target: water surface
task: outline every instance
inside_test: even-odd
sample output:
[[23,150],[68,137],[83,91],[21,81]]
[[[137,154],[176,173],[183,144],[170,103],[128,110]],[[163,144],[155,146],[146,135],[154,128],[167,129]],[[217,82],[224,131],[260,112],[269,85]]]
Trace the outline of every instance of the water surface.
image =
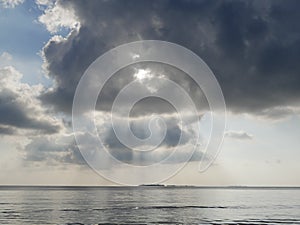
[[116,224],[124,223],[129,224],[249,224],[300,224],[300,189],[294,188],[275,188],[271,189],[259,188],[211,188],[171,187],[82,187],[0,187],[0,224],[105,224],[109,223]]

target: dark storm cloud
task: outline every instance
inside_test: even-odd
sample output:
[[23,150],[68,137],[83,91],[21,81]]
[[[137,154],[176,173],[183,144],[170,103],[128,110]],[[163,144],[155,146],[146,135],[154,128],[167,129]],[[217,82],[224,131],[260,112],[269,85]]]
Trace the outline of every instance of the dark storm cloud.
[[231,111],[259,114],[263,111],[274,107],[292,105],[299,102],[300,92],[298,85],[300,81],[300,24],[300,2],[296,0],[279,1],[159,1],[83,1],[74,1],[59,1],[63,6],[73,8],[81,23],[79,31],[75,31],[63,41],[51,41],[44,47],[44,54],[48,64],[49,75],[56,80],[57,85],[55,89],[44,94],[41,98],[47,103],[54,105],[57,109],[70,112],[74,91],[81,76],[90,63],[103,53],[113,47],[131,41],[146,39],[158,39],[178,43],[192,50],[205,60],[214,72],[223,90],[227,105]]

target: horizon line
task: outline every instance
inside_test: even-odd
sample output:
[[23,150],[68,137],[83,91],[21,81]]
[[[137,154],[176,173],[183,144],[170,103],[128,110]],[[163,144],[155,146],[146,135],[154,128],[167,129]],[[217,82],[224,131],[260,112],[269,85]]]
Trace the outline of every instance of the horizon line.
[[300,189],[300,186],[286,185],[191,185],[157,184],[152,184],[130,185],[52,185],[38,184],[28,185],[12,184],[14,185],[8,184],[0,184],[0,189],[5,188],[204,188],[219,189],[217,188],[224,189],[248,189],[270,189],[274,188],[279,189],[290,189],[294,188],[296,189]]

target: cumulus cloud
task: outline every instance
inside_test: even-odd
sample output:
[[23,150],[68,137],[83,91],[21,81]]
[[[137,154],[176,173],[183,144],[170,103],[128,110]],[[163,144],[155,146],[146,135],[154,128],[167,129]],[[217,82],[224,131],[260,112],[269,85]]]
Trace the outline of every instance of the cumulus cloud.
[[244,131],[237,131],[229,130],[231,131],[227,131],[225,134],[226,137],[242,140],[251,140],[253,139],[253,135],[250,134]]

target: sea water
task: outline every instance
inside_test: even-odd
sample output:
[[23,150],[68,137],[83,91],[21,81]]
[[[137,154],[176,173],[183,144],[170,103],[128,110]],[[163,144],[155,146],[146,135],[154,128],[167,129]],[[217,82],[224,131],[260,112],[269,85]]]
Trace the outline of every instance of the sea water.
[[118,224],[122,223],[127,224],[300,224],[300,189],[296,188],[208,188],[186,187],[0,187],[0,224]]

